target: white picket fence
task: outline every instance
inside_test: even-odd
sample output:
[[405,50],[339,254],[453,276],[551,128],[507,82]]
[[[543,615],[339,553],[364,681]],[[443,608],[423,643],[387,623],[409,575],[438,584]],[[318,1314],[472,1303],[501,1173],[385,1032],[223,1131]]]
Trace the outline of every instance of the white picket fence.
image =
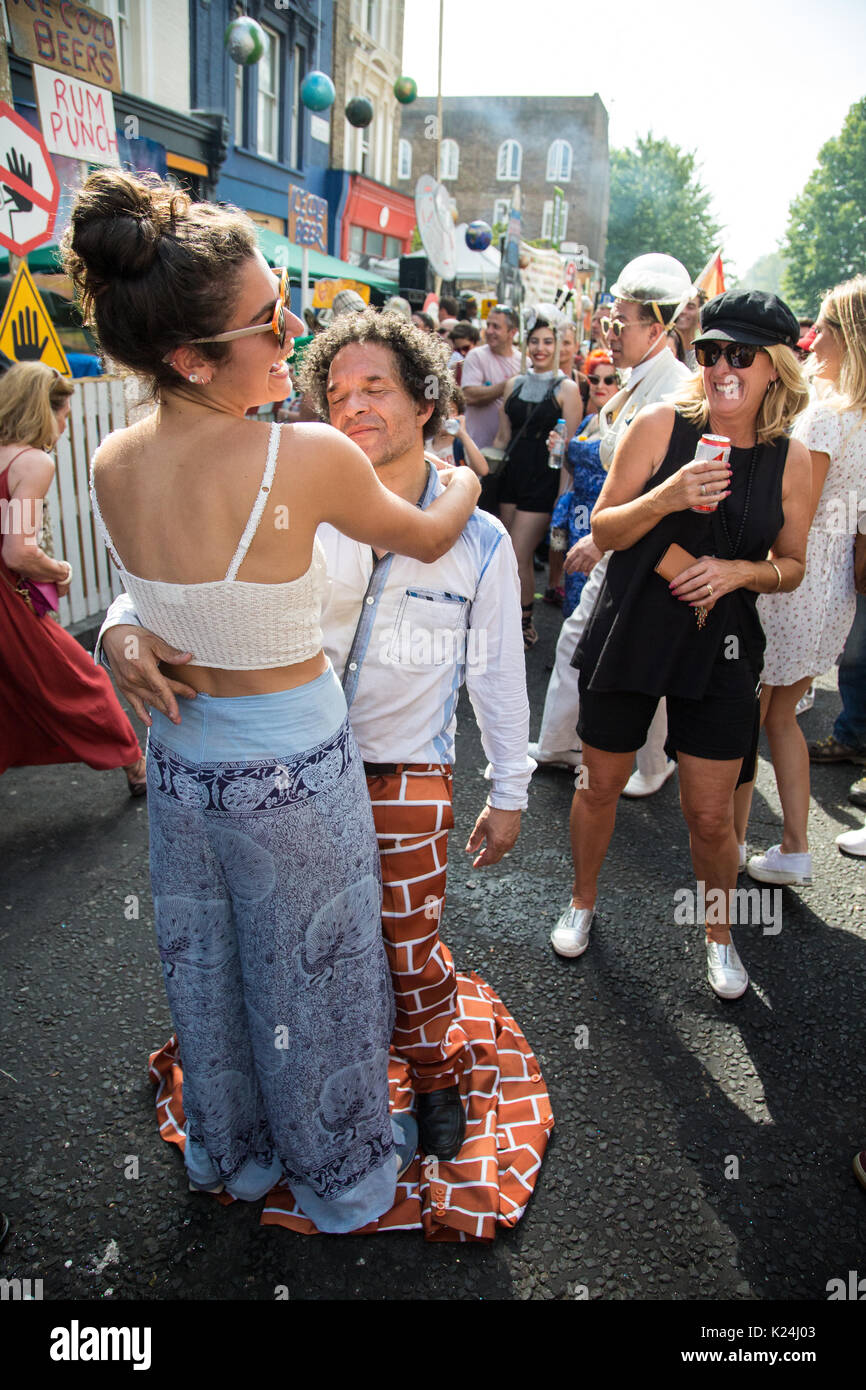
[[76,379],[67,430],[56,445],[56,473],[47,495],[53,531],[55,555],[72,565],[74,573],[68,595],[61,599],[59,616],[64,628],[100,614],[122,588],[116,569],[96,531],[89,496],[89,461],[101,441],[113,430],[126,425],[128,415],[123,380],[114,377]]

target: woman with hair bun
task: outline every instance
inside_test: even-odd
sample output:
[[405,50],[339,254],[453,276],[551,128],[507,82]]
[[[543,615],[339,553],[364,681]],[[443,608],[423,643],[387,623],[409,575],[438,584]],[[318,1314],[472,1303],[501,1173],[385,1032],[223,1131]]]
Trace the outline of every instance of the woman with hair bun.
[[48,556],[38,543],[43,500],[54,476],[55,466],[49,454],[66,427],[74,384],[42,362],[16,364],[0,380],[0,643],[3,653],[3,675],[0,684],[0,775],[10,767],[82,762],[98,770],[124,768],[131,796],[145,794],[145,764],[137,738],[108,680],[77,641],[50,617],[59,597],[67,593],[73,573],[70,563]]
[[459,470],[444,496],[423,512],[384,489],[358,445],[323,424],[269,425],[244,418],[249,407],[283,400],[291,388],[286,359],[303,327],[286,306],[287,276],[277,279],[256,248],[255,227],[237,208],[194,203],[165,183],[106,169],[92,174],[75,202],[64,257],[106,354],[150,381],[158,407],[149,417],[105,439],[93,459],[92,492],[95,516],[143,623],[158,634],[171,690],[188,698],[174,723],[157,704],[136,706],[150,729],[147,762],[155,924],[168,998],[183,1063],[187,1171],[194,1187],[255,1201],[284,1177],[301,1209],[322,1231],[347,1232],[378,1218],[393,1204],[397,1175],[415,1153],[414,1121],[389,1118],[387,1054],[395,1010],[381,932],[379,860],[364,772],[348,722],[342,686],[323,653],[319,617],[327,579],[316,529],[325,520],[366,544],[431,560],[450,548],[473,508],[479,486],[470,470]]

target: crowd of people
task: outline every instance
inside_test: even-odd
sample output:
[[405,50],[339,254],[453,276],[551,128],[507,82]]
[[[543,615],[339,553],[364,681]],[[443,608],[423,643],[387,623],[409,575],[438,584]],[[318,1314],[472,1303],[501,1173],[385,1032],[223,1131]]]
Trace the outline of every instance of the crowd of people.
[[[69,586],[69,567],[40,549],[37,519],[2,543],[0,622],[20,661],[3,691],[2,769],[72,759],[125,770],[134,795],[147,790],[156,935],[183,1071],[186,1170],[194,1188],[256,1201],[281,1180],[320,1231],[353,1231],[386,1214],[415,1151],[447,1163],[462,1151],[474,1022],[458,1008],[459,980],[442,934],[457,698],[465,682],[487,755],[490,792],[468,840],[478,866],[494,865],[515,845],[537,765],[578,769],[570,820],[574,883],[550,939],[557,954],[575,959],[587,950],[620,796],[653,796],[676,772],[696,879],[722,908],[706,924],[706,978],[718,998],[739,999],[750,980],[731,937],[729,905],[741,871],[764,883],[800,886],[813,881],[808,841],[809,761],[866,761],[866,600],[857,596],[850,496],[866,498],[866,277],[832,288],[810,326],[775,295],[742,289],[706,300],[677,259],[657,251],[623,266],[585,331],[555,305],[495,306],[481,325],[474,304],[446,300],[420,311],[399,297],[377,312],[348,290],[311,320],[292,424],[247,417],[292,395],[291,341],[304,333],[242,212],[193,201],[160,181],[100,169],[78,194],[65,242],[66,264],[105,354],[149,384],[155,410],[102,442],[92,464],[93,515],[126,588],[107,616],[96,651],[148,729],[147,764],[107,677],[38,605],[38,585]],[[34,363],[0,380],[0,500],[20,505],[45,497],[72,387]],[[537,741],[530,744],[525,664],[539,638],[532,619],[539,557],[548,546],[546,599],[564,614]],[[784,817],[781,843],[747,857],[748,822],[761,724],[766,730]],[[831,735],[807,747],[796,714],[814,681],[838,661],[843,710]],[[389,1105],[389,1046],[407,1060],[415,1102],[412,1113]],[[866,858],[866,828],[838,836],[841,851]],[[729,453],[704,456],[702,436],[725,436]],[[292,1046],[275,1052],[274,1032],[291,1019]]]

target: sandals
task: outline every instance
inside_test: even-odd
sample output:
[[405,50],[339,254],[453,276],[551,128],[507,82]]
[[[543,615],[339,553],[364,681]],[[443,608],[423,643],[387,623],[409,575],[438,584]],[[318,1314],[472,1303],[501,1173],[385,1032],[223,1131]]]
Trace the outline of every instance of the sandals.
[[143,755],[135,763],[122,767],[126,774],[130,796],[134,798],[145,796],[147,791],[146,766],[146,760]]
[[543,596],[543,601],[549,605],[561,608],[565,598],[565,592],[563,587],[548,586]]
[[522,617],[522,629],[524,645],[524,650],[527,651],[537,643],[538,639],[538,635],[532,623],[533,604],[521,607]]

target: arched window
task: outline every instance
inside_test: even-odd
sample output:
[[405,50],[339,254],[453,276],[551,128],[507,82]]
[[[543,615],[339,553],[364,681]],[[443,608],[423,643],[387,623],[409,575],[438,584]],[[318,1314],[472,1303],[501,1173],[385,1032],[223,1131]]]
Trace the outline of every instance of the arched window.
[[513,181],[521,179],[522,151],[520,144],[515,140],[510,139],[503,142],[499,147],[497,159],[497,179]]
[[548,151],[546,181],[558,183],[570,181],[572,173],[573,152],[571,144],[567,141],[558,139],[551,144]]
[[412,170],[412,147],[410,142],[405,139],[400,139],[398,143],[398,168],[397,175],[398,179],[407,179],[411,178]]
[[459,160],[459,148],[456,141],[449,139],[441,141],[440,154],[440,163],[439,176],[440,180],[456,180],[458,176]]

